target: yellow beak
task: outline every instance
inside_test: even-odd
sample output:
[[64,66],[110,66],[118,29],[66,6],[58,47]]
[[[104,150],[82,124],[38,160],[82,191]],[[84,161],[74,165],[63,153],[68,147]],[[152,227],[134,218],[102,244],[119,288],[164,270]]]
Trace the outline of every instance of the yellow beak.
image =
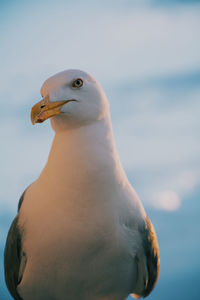
[[61,113],[61,109],[60,111],[61,106],[70,101],[72,100],[65,100],[61,101],[49,102],[49,97],[47,96],[39,102],[35,104],[32,108],[31,113],[31,120],[33,125],[36,123],[41,123],[47,119],[56,115],[62,114]]

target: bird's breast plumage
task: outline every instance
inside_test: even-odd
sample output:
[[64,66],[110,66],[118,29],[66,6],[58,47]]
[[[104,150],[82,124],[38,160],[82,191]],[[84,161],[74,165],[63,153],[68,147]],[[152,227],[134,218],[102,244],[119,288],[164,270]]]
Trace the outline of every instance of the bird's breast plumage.
[[[62,295],[66,293],[75,295],[78,286],[90,286],[90,290],[93,294],[104,293],[109,290],[116,289],[117,283],[120,283],[120,290],[127,290],[130,283],[127,279],[133,275],[132,267],[133,263],[129,250],[122,241],[121,230],[116,224],[116,215],[115,208],[111,211],[108,203],[105,202],[104,206],[92,205],[78,209],[75,203],[68,204],[61,199],[57,199],[51,203],[50,195],[44,198],[41,186],[38,190],[37,182],[28,189],[20,212],[19,223],[24,232],[23,250],[27,253],[27,263],[22,282],[19,287],[20,292],[31,300],[31,294],[34,289],[38,291],[39,295],[46,295],[50,285],[54,286],[51,295],[58,295],[60,290],[60,298],[54,298],[60,300],[64,299]],[[40,195],[36,196],[36,191],[40,190]],[[78,200],[71,198],[72,202]],[[87,201],[84,206],[88,206]],[[106,275],[107,280],[103,280]],[[38,296],[38,299],[43,299]]]

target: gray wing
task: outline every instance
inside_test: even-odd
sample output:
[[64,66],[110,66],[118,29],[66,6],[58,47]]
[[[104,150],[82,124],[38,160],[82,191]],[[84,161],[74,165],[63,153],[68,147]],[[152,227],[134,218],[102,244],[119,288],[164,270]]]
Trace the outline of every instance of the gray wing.
[[[18,210],[17,210],[19,214],[19,211],[23,202],[25,193],[26,192],[28,188],[23,192],[23,193],[20,198],[19,201],[18,206]],[[29,187],[29,186],[28,185],[28,187]]]
[[[5,278],[6,284],[12,296],[17,300],[22,300],[17,291],[17,287],[20,282],[21,282],[26,263],[26,256],[25,254],[22,250],[22,239],[20,231],[18,225],[18,214],[13,221],[9,230],[6,242],[6,244],[4,252],[4,266]],[[18,208],[18,213],[19,211],[23,201],[25,192],[24,192],[19,201]]]
[[148,216],[146,216],[144,223],[139,229],[142,240],[142,249],[137,251],[136,258],[138,270],[138,279],[132,295],[136,298],[145,297],[149,295],[155,286],[157,282],[159,276],[160,268],[160,262],[158,242],[154,228]]

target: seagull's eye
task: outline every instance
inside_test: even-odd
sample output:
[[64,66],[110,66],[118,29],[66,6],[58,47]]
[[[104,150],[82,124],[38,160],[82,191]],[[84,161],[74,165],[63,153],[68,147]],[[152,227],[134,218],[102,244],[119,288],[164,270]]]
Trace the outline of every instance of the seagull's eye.
[[79,88],[83,86],[83,80],[79,78],[75,80],[74,80],[72,84],[72,87],[77,88]]

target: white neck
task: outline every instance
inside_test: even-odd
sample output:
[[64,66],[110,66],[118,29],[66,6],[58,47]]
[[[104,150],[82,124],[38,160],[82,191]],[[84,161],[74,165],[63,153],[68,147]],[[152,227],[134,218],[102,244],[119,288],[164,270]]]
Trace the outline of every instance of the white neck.
[[[31,201],[26,201],[27,205],[31,206],[33,212],[37,206],[46,210],[51,210],[54,216],[67,211],[71,219],[75,217],[87,220],[89,215],[95,221],[100,219],[103,222],[111,222],[111,210],[113,217],[119,213],[126,216],[129,209],[129,203],[131,203],[130,208],[135,210],[138,217],[142,214],[145,215],[144,210],[134,190],[131,186],[123,170],[115,147],[110,116],[101,120],[79,128],[56,132],[47,163],[39,178],[28,190],[27,197]],[[38,209],[35,214],[39,214]]]
[[56,133],[54,139],[47,163],[39,179],[46,182],[50,187],[53,185],[61,188],[65,187],[73,189],[79,189],[79,187],[83,188],[83,185],[87,190],[87,185],[91,190],[91,186],[98,186],[99,190],[103,186],[105,190],[105,184],[110,185],[124,185],[127,181],[126,176],[123,170],[115,147],[110,117],[107,117],[101,120],[79,128],[62,131]]

